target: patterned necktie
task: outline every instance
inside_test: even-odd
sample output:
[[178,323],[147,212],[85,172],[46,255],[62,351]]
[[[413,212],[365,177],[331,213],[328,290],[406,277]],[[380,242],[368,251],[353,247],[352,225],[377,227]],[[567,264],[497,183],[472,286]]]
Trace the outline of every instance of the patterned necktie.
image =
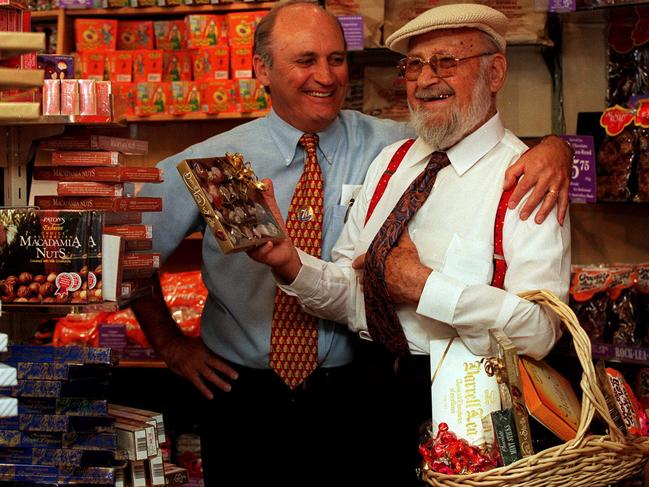
[[424,203],[433,187],[438,171],[450,163],[445,152],[434,152],[424,170],[409,186],[383,224],[366,252],[364,272],[364,297],[368,330],[373,340],[384,345],[388,350],[399,355],[409,355],[409,347],[401,324],[393,304],[390,300],[384,278],[385,262],[387,255],[396,244],[410,220]]
[[[271,336],[270,365],[292,390],[304,381],[317,366],[317,348],[318,336],[317,319],[302,310],[296,298],[287,295],[278,288],[275,297]],[[297,184],[288,212],[286,227],[288,235],[295,246],[313,256],[320,257],[321,253],[323,210],[323,187],[322,176],[316,153],[318,138],[317,134],[304,134],[299,141],[304,148],[306,156],[303,174]]]

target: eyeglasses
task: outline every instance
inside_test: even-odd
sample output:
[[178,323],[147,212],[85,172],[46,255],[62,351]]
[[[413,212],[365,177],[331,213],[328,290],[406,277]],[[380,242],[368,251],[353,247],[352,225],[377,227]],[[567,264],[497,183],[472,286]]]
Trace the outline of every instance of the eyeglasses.
[[427,61],[420,58],[412,57],[407,57],[400,60],[398,65],[399,75],[409,81],[416,81],[420,75],[425,65],[428,64],[435,75],[440,78],[445,78],[453,76],[456,73],[459,63],[471,59],[496,54],[496,52],[487,52],[461,58],[455,57],[448,54],[435,54]]

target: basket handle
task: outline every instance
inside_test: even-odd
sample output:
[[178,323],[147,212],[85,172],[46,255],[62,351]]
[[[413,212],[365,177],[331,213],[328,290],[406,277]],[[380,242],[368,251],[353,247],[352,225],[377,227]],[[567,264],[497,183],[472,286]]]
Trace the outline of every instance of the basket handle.
[[591,340],[581,326],[573,310],[551,292],[546,290],[520,292],[519,296],[548,308],[559,317],[566,329],[570,332],[578,358],[583,370],[581,381],[582,397],[580,420],[576,436],[572,443],[579,447],[594,416],[596,410],[607,424],[609,428],[609,434],[614,442],[624,442],[624,436],[612,420],[604,397],[598,383],[592,360]]

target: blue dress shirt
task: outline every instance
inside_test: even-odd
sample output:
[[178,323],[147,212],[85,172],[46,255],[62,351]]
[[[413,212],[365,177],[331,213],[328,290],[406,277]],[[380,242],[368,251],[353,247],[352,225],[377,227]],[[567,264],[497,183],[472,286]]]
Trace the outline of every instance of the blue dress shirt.
[[[189,192],[180,178],[176,166],[182,159],[222,156],[227,152],[239,152],[249,161],[259,178],[271,178],[279,207],[285,218],[296,185],[303,171],[304,151],[297,143],[302,134],[271,111],[268,116],[238,126],[229,131],[212,137],[158,163],[164,172],[165,183],[144,185],[140,195],[162,197],[164,212],[144,214],[144,223],[153,225],[154,251],[160,252],[164,261],[189,233],[206,228],[204,222]],[[209,293],[201,321],[201,334],[206,345],[215,353],[237,364],[258,369],[268,369],[271,323],[276,284],[269,269],[253,261],[245,254],[223,255],[211,231],[206,229],[202,245],[202,275]],[[347,205],[341,203],[343,185],[362,185],[368,166],[383,147],[414,134],[407,124],[374,118],[354,111],[342,111],[336,121],[324,131],[319,133],[318,159],[321,166],[325,186],[322,259],[330,260],[331,251],[342,229]],[[333,367],[345,365],[351,361],[352,351],[348,328],[320,320],[318,340],[318,361],[320,366]]]

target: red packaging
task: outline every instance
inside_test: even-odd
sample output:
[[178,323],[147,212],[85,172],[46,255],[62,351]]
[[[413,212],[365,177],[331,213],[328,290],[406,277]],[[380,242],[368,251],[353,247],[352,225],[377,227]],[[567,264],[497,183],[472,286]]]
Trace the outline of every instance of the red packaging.
[[33,179],[38,180],[63,181],[74,181],[119,182],[147,182],[154,183],[163,181],[161,169],[153,167],[133,167],[129,166],[117,167],[93,166],[86,167],[50,166],[34,166]]
[[112,84],[113,96],[119,97],[124,101],[126,108],[126,115],[129,116],[135,115],[136,95],[136,85],[133,83],[119,83],[113,82]]
[[164,51],[163,56],[163,81],[167,82],[178,81],[192,81],[192,53],[188,50],[177,50],[175,51]]
[[147,20],[124,21],[120,20],[117,27],[117,50],[124,50],[149,49],[154,49],[154,34],[153,21]]
[[53,151],[51,154],[51,161],[52,165],[71,166],[118,166],[124,162],[124,158],[121,153],[114,151]]
[[200,48],[192,52],[192,63],[194,80],[200,81],[224,80],[229,78],[230,50],[228,46],[222,45],[218,46],[205,48]]
[[174,50],[187,49],[187,28],[185,22],[182,20],[170,20],[166,21],[154,21],[155,49]]
[[162,199],[154,197],[120,197],[114,198],[92,197],[70,197],[48,196],[36,196],[34,204],[43,209],[105,210],[110,212],[153,211],[162,211]]
[[152,225],[112,225],[110,226],[105,226],[104,233],[120,236],[125,240],[129,240],[152,239]]
[[100,81],[104,79],[105,69],[105,52],[83,52],[78,54],[78,63],[79,72],[78,77],[85,79],[93,79]]
[[133,82],[158,82],[162,81],[163,61],[162,50],[137,50],[133,52]]
[[229,43],[231,46],[238,45],[244,45],[249,46],[253,44],[254,33],[256,26],[262,18],[266,15],[267,11],[253,11],[251,12],[243,12],[229,13],[226,15],[227,19],[229,38]]
[[76,51],[81,52],[103,50],[116,50],[116,37],[118,24],[117,20],[111,19],[75,19],[74,24],[76,44]]
[[139,116],[146,116],[161,113],[166,113],[168,110],[168,104],[171,100],[170,83],[137,83],[135,114]]
[[60,115],[60,79],[44,79],[43,94],[43,106],[42,104],[43,115]]
[[77,80],[61,80],[61,109],[60,111],[61,115],[79,115],[79,93]]
[[209,113],[220,113],[237,112],[238,110],[235,98],[232,80],[223,80],[204,83],[202,88],[203,94],[202,111]]
[[108,79],[115,82],[131,82],[132,80],[133,60],[131,52],[119,51],[110,51],[106,53],[106,60]]
[[188,48],[194,48],[214,46],[221,44],[227,43],[228,34],[227,33],[227,21],[224,15],[209,15],[189,15],[185,17],[188,34]]
[[119,196],[123,196],[124,191],[123,184],[119,183],[113,184],[93,182],[59,182],[57,185],[57,196],[111,196],[115,197]]
[[97,115],[97,105],[96,84],[96,80],[86,79],[78,79],[79,97],[79,115]]
[[247,79],[252,78],[253,73],[252,58],[252,46],[235,45],[230,47],[231,67],[231,79]]
[[197,112],[201,111],[201,94],[199,84],[194,82],[171,82],[172,98],[172,104],[169,109],[170,113],[175,114],[181,114]]

